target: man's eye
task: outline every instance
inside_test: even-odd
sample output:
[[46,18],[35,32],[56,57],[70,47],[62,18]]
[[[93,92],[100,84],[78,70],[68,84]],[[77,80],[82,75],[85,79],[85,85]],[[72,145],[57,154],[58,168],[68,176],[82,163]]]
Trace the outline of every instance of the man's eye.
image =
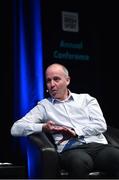
[[46,83],[50,83],[50,81],[52,80],[48,79],[47,78]]
[[55,81],[59,81],[61,79],[59,77],[55,77],[54,80]]

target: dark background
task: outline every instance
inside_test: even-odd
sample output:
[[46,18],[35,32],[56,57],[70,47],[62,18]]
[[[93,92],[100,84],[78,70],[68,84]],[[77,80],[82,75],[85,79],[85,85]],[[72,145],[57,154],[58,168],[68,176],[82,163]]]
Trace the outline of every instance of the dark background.
[[[67,66],[70,72],[71,78],[71,82],[70,89],[75,92],[89,93],[97,98],[100,104],[108,124],[119,127],[118,118],[117,111],[118,113],[118,42],[119,38],[118,31],[118,13],[117,4],[111,1],[106,3],[99,1],[79,1],[75,0],[70,2],[66,0],[62,2],[63,1],[50,1],[44,0],[42,2],[43,10],[42,8],[43,20],[43,34],[44,56],[44,67],[53,62],[58,62],[62,63]],[[59,39],[65,39],[73,42],[79,42],[81,38],[86,45],[84,50],[90,55],[91,59],[89,62],[84,61],[78,61],[58,60],[53,58],[52,52],[57,46]],[[61,31],[61,11],[79,12],[79,21],[80,33],[71,33]]]
[[[81,37],[84,41],[89,42],[89,46],[88,52],[92,57],[91,61],[87,62],[78,62],[70,61],[70,63],[65,60],[60,62],[66,65],[70,72],[71,78],[71,83],[70,87],[72,91],[79,92],[89,93],[97,98],[100,104],[107,122],[109,124],[115,127],[119,127],[118,118],[118,60],[119,62],[118,53],[118,43],[119,39],[118,28],[118,17],[119,15],[117,3],[111,1],[107,3],[100,1],[78,1],[74,0],[69,2],[70,1],[54,1],[42,0],[42,14],[43,36],[43,48],[44,64],[44,68],[49,64],[53,62],[59,62],[61,61],[52,58],[51,52],[54,47],[57,40],[61,37],[68,39],[69,37],[73,40],[79,38],[79,36],[75,37],[75,35],[71,33],[71,37],[64,32],[59,31],[60,22],[59,15],[60,11],[64,10],[71,11],[80,11],[80,17],[82,30],[81,33]],[[12,53],[14,49],[12,45],[13,41],[12,26],[13,28],[12,13],[12,5],[13,1],[7,0],[0,1],[1,23],[1,30],[0,37],[1,46],[0,57],[1,61],[0,72],[0,78],[1,86],[0,90],[1,98],[1,105],[0,132],[0,142],[1,140],[0,155],[1,153],[0,161],[11,161],[11,156],[14,152],[11,142],[14,141],[10,134],[10,129],[13,122],[12,116],[13,110],[13,101],[14,97],[13,92],[14,87],[13,80],[13,55]]]
[[12,122],[12,87],[13,89],[12,82],[12,38],[12,7],[10,1],[0,1],[0,10],[1,16],[0,14],[1,19],[0,38],[0,45],[1,43],[0,50],[1,48],[0,55],[0,59],[1,63],[0,68],[0,78],[1,86],[0,90],[1,98],[0,97],[1,101],[0,116],[1,114],[0,123],[0,143],[1,141],[0,150],[0,158],[1,162],[5,160],[6,161],[10,159],[9,155],[11,152],[11,142],[10,129]]

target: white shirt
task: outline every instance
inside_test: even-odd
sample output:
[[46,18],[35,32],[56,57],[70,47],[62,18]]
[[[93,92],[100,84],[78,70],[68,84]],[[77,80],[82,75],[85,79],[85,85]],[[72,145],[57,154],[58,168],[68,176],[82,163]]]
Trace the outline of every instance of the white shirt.
[[[14,123],[11,129],[11,134],[14,136],[26,136],[31,134],[35,132],[35,133],[42,132],[42,127],[44,122],[46,122],[50,120],[54,121],[56,124],[64,126],[71,128],[73,128],[78,136],[84,136],[85,141],[86,143],[95,142],[100,143],[107,144],[107,141],[103,134],[106,130],[107,129],[107,125],[101,109],[96,99],[88,94],[82,94],[70,93],[69,97],[66,100],[62,101],[57,100],[52,98],[52,97],[45,99],[41,100],[35,107],[22,118]],[[54,136],[56,144],[61,138],[62,140],[62,134],[56,134],[52,136]],[[64,142],[59,145],[57,151],[61,152],[66,142],[65,140]]]

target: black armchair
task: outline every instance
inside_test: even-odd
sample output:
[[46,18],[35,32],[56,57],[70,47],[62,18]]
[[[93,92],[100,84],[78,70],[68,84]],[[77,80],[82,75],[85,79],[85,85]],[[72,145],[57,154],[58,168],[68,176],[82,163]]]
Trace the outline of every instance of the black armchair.
[[31,178],[37,179],[44,178],[57,178],[58,176],[58,155],[54,146],[50,140],[45,133],[41,133],[37,134],[33,134],[29,136],[28,137],[27,149],[28,165],[28,177]]
[[[52,137],[48,134],[46,134],[42,132],[42,133],[37,134],[33,134],[29,136],[28,137],[28,174],[29,178],[33,178],[38,179],[42,178],[43,179],[57,178],[61,179],[64,178],[68,178],[68,172],[67,172],[59,167],[58,158],[58,154],[54,145]],[[115,127],[108,126],[108,128],[106,132],[104,134],[106,137],[109,143],[110,143],[119,148],[119,129],[113,128]],[[89,178],[94,179],[92,178],[97,178],[106,177],[105,173],[101,172],[92,172],[89,174]]]

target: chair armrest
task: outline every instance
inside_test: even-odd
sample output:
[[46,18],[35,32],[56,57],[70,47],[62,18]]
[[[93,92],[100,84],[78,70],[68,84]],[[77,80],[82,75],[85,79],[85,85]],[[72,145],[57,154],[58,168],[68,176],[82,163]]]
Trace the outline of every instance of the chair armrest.
[[113,144],[111,145],[115,145],[114,146],[119,148],[119,129],[111,126],[108,126],[107,130],[104,134],[107,139],[108,143]]
[[57,178],[59,170],[58,163],[58,154],[55,148],[55,147],[49,139],[46,134],[42,132],[43,133],[29,135],[28,138],[27,154],[28,156],[28,174],[29,178],[33,178],[37,179],[44,178]]
[[43,150],[48,148],[52,148],[54,150],[55,150],[54,147],[55,148],[53,144],[50,140],[49,137],[50,139],[50,134],[47,134],[42,132],[40,133],[35,134],[37,133],[35,133],[28,136],[28,137],[31,143],[32,142],[33,143]]

